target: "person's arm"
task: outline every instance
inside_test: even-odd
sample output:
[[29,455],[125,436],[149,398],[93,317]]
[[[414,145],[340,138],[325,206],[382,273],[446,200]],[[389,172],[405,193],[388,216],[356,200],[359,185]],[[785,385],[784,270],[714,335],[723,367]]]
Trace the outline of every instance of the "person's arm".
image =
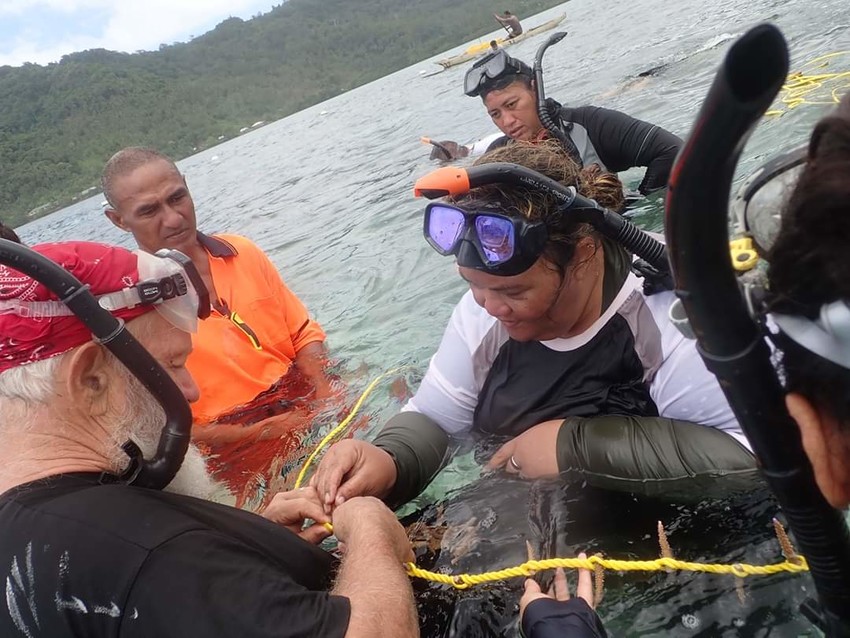
[[506,24],[507,21],[503,18],[497,14],[493,14],[495,19],[501,23],[502,24]]
[[373,441],[374,445],[388,454],[393,460],[396,477],[390,490],[380,497],[393,508],[406,503],[422,492],[449,460],[454,447],[449,445],[449,437],[439,425],[423,414],[412,412],[402,412],[391,418]]
[[325,334],[320,325],[310,317],[308,310],[301,301],[284,282],[279,273],[266,255],[262,253],[260,262],[268,285],[281,310],[283,324],[286,328],[286,332],[281,334],[281,340],[290,340],[296,353],[295,363],[303,374],[312,381],[316,390],[316,399],[322,399],[331,395],[330,381],[325,373],[327,360],[326,351],[324,344]]
[[504,444],[489,461],[488,466],[530,479],[554,477],[583,480],[594,486],[649,495],[666,494],[678,490],[684,493],[695,493],[702,489],[749,489],[760,481],[754,456],[733,437],[715,428],[670,418],[617,415],[591,417],[573,417],[541,423]]
[[[322,460],[311,482],[316,485],[327,509],[348,498],[359,495],[378,496],[393,505],[398,505],[417,495],[444,465],[448,457],[448,436],[467,432],[471,427],[480,389],[474,365],[487,366],[498,350],[497,344],[492,344],[487,353],[480,351],[485,347],[482,342],[495,321],[476,305],[468,292],[455,309],[438,348],[416,393],[401,413],[390,419],[373,444],[354,440],[342,441],[332,446]],[[473,352],[477,349],[478,355],[474,362]]]
[[644,177],[638,189],[643,195],[666,186],[672,167],[679,150],[683,144],[681,138],[658,126],[632,117],[621,112],[592,106],[577,107],[563,110],[568,120],[584,126],[588,130],[588,135],[601,160],[609,170],[617,172],[638,166],[647,167]]
[[320,400],[332,396],[333,392],[330,380],[326,374],[327,360],[327,351],[323,341],[311,341],[297,351],[295,363],[299,369],[313,384],[316,390],[315,398]]
[[223,423],[195,424],[192,429],[192,441],[215,445],[220,445],[240,441],[254,441],[278,438],[294,430],[309,426],[315,415],[308,411],[296,408],[287,412],[269,417],[251,425],[245,426],[239,424]]
[[669,418],[611,415],[586,418],[567,418],[558,430],[556,448],[558,472],[562,477],[583,479],[594,486],[649,495],[706,494],[713,490],[750,490],[762,480],[754,456],[732,436],[712,427]]
[[352,608],[346,638],[414,638],[419,636],[418,620],[410,580],[403,568],[404,562],[413,562],[414,556],[404,529],[382,502],[370,497],[353,498],[337,508],[333,516],[334,533],[346,549],[333,591],[335,595],[347,597]]

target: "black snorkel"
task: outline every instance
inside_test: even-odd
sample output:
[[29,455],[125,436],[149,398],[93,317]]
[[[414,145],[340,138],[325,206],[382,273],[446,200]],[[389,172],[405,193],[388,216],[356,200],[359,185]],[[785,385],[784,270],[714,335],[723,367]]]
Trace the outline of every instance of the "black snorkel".
[[537,106],[538,116],[542,125],[554,138],[558,140],[571,156],[583,167],[583,162],[579,152],[572,140],[554,120],[547,107],[543,77],[543,56],[549,47],[561,41],[569,33],[565,32],[556,32],[548,37],[546,41],[540,46],[535,56],[533,70],[537,99]]
[[130,464],[118,478],[121,482],[151,489],[163,489],[171,482],[179,469],[189,446],[192,421],[191,409],[179,388],[152,356],[130,333],[123,322],[101,307],[86,285],[56,263],[23,245],[0,239],[0,264],[6,265],[38,281],[54,293],[92,333],[95,340],[109,349],[152,394],[165,411],[166,419],[155,456],[151,459],[144,459],[141,451],[134,442],[128,441],[122,447],[130,458]]
[[782,34],[772,25],[759,25],[740,38],[730,49],[671,173],[666,210],[666,235],[676,287],[707,367],[716,375],[760,463],[764,476],[779,501],[811,572],[820,599],[821,617],[815,620],[829,636],[850,636],[850,536],[842,513],[829,506],[817,487],[796,426],[785,409],[784,391],[771,361],[771,354],[760,327],[750,315],[734,273],[729,254],[728,204],[734,169],[745,141],[784,83],[788,70],[788,50]]

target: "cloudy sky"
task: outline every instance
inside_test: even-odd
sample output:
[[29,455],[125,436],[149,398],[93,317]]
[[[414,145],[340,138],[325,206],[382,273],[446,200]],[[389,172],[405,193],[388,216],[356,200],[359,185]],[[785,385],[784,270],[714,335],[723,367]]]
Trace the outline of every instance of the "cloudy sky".
[[235,16],[245,19],[269,10],[283,0],[0,0],[0,65],[18,65],[28,62],[44,64],[57,61],[65,54],[92,48],[103,48],[122,51],[155,50],[163,43],[169,44],[203,34],[228,17]]

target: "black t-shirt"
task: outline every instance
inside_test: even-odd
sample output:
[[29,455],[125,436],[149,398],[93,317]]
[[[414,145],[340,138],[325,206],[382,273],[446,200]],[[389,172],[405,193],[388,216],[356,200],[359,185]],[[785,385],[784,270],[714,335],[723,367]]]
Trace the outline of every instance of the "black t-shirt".
[[99,474],[64,474],[20,486],[0,496],[0,573],[5,573],[5,594],[0,615],[0,636],[34,638],[86,637],[137,638],[345,636],[350,612],[348,599],[326,593],[334,560],[327,553],[261,517],[237,509],[189,497],[115,484],[99,484]]
[[542,422],[571,416],[582,417],[616,414],[657,416],[658,411],[643,380],[644,369],[635,349],[634,337],[625,318],[615,314],[588,343],[572,351],[555,351],[537,341],[520,342],[509,339],[502,346],[492,365],[482,388],[474,415],[474,428],[484,432],[515,436]]
[[[480,393],[474,416],[474,427],[485,432],[515,436],[544,421],[564,418],[619,414],[638,416],[658,416],[657,408],[643,379],[645,369],[636,352],[634,336],[626,320],[621,315],[614,315],[586,345],[569,351],[556,351],[536,341],[520,342],[509,339],[502,345],[489,371]],[[604,247],[604,265],[602,311],[609,307],[622,287],[629,273],[631,257],[623,248],[604,236],[600,241]]]

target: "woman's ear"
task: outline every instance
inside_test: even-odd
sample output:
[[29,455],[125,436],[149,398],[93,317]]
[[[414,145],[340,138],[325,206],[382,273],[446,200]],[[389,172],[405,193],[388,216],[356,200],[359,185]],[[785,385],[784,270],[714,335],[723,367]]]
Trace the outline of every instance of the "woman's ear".
[[846,508],[850,502],[850,435],[846,434],[837,420],[818,409],[805,397],[797,393],[791,393],[786,396],[786,405],[789,413],[797,423],[801,433],[803,447],[812,465],[818,486],[826,499],[835,508]]
[[582,238],[577,242],[573,259],[573,276],[577,279],[581,279],[585,277],[587,272],[595,274],[598,269],[595,259],[599,246],[596,240],[591,236],[587,236]]
[[72,355],[67,366],[66,389],[72,404],[89,413],[90,416],[101,416],[109,410],[109,402],[108,397],[110,384],[114,384],[115,380],[112,367],[103,347],[93,342],[89,342],[78,348]]

